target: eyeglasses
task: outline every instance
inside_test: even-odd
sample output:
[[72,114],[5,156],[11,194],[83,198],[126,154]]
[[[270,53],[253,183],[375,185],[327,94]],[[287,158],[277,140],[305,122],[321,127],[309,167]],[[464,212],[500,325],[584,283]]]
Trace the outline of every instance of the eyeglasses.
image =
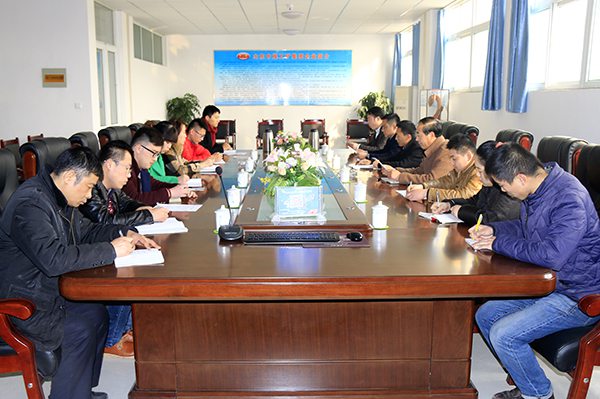
[[193,132],[197,134],[201,137],[204,137],[206,133],[206,130],[202,129],[192,129],[192,133]]
[[140,145],[140,146],[152,154],[152,157],[156,159],[160,154],[160,152],[157,152],[152,150],[141,144]]

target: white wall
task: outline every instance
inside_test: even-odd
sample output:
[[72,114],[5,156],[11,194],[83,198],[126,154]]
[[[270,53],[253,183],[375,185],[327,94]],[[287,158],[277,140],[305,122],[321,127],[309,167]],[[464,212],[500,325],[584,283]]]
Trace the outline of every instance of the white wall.
[[[353,76],[352,106],[220,106],[222,119],[236,119],[238,147],[243,148],[254,148],[258,120],[267,119],[284,119],[284,130],[289,131],[300,131],[300,120],[307,118],[325,118],[327,130],[330,135],[330,143],[338,147],[343,146],[346,128],[345,119],[356,117],[356,102],[370,91],[388,90],[393,56],[393,35],[300,35],[296,36],[274,35],[242,35],[186,36],[174,35],[168,37],[167,43],[168,59],[168,98],[161,98],[163,109],[165,100],[190,92],[197,95],[203,107],[214,102],[213,73],[213,50],[246,49],[269,49],[273,50],[294,49],[341,49],[352,50]],[[156,88],[149,88],[142,92],[133,91],[134,110],[137,102],[147,101],[148,91]],[[155,105],[151,105],[147,110],[155,111]],[[159,90],[163,90],[162,83],[157,82]],[[147,81],[146,86],[152,86],[152,81]],[[140,120],[147,118],[138,113]],[[160,76],[161,71],[156,71],[156,77]]]
[[[89,16],[93,17],[93,2],[77,0],[56,0],[52,1],[20,0],[3,2],[0,14],[0,47],[2,54],[0,65],[0,138],[13,138],[17,136],[25,143],[27,134],[42,133],[47,136],[68,136],[77,131],[90,130],[93,118],[91,74],[91,53],[93,46],[89,32]],[[41,68],[67,68],[67,88],[42,88]],[[76,103],[81,105],[81,109],[76,109]]]

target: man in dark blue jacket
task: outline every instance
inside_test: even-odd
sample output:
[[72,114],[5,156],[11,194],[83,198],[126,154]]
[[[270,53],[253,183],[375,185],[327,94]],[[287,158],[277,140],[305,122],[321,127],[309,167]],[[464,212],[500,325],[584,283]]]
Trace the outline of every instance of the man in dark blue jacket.
[[476,241],[474,249],[490,249],[503,255],[551,269],[556,273],[557,283],[555,291],[546,297],[529,299],[488,301],[477,311],[476,319],[483,337],[493,350],[516,384],[517,388],[496,394],[494,399],[523,398],[553,398],[552,386],[537,361],[529,343],[535,340],[560,330],[594,324],[600,318],[590,318],[578,308],[578,300],[587,295],[600,292],[600,221],[588,192],[575,177],[561,169],[556,163],[541,164],[535,156],[517,144],[505,144],[493,152],[485,167],[486,173],[493,178],[507,194],[522,201],[520,219],[493,223],[488,226],[472,227],[469,232]]
[[12,319],[15,326],[41,350],[60,350],[61,358],[58,368],[52,380],[50,399],[72,399],[107,398],[106,394],[90,391],[98,383],[107,328],[106,311],[103,305],[68,301],[59,293],[59,276],[65,273],[110,264],[118,256],[129,255],[137,242],[147,247],[157,245],[126,226],[95,224],[82,217],[77,208],[91,196],[91,190],[103,172],[95,155],[87,148],[75,148],[64,151],[56,160],[54,170],[50,173],[43,168],[40,173],[23,184],[10,198],[0,220],[0,256],[3,260],[0,264],[0,298],[23,298],[32,301],[36,307],[34,314],[27,320]]

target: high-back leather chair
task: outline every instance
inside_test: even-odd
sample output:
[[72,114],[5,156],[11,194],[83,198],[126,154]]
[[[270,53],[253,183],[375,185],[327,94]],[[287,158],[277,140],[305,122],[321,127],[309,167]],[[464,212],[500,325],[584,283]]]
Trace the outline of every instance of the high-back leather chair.
[[8,200],[12,194],[18,187],[18,177],[16,161],[12,152],[4,148],[0,150],[0,215],[1,215]]
[[262,147],[262,138],[265,131],[270,129],[273,133],[275,137],[279,131],[283,131],[283,119],[270,119],[266,120],[264,119],[258,122],[258,129],[256,139],[256,143],[257,149]]
[[325,119],[305,119],[301,121],[301,130],[303,138],[309,138],[310,131],[314,129],[318,130],[319,137],[319,141],[320,145],[327,144],[328,146],[328,135],[326,131]]
[[94,132],[88,131],[79,132],[72,135],[69,139],[72,146],[86,147],[93,151],[98,156],[100,148],[99,144],[98,137]]
[[588,143],[584,140],[565,136],[548,136],[543,138],[542,138],[538,145],[537,152],[537,157],[543,162],[549,162],[553,161],[558,163],[562,168],[570,173],[574,174],[575,168],[575,160],[577,160],[582,147]]
[[582,146],[581,150],[575,171],[575,175],[587,189],[595,205],[596,209],[600,215],[600,145],[596,144],[590,144]]
[[37,134],[35,135],[28,135],[27,137],[27,141],[30,142],[36,140],[38,140],[44,138],[44,134]]
[[10,151],[14,156],[16,163],[18,179],[20,182],[24,180],[23,177],[22,163],[21,156],[19,150],[20,145],[19,138],[17,137],[14,139],[4,139],[0,140],[0,148],[4,148]]
[[144,124],[142,123],[133,123],[128,126],[131,132],[132,137],[135,133],[136,133],[138,129],[144,126]]
[[[593,325],[560,331],[535,341],[531,344],[532,348],[538,352],[560,371],[567,372],[573,377],[567,399],[586,399],[594,366],[600,365],[600,322]],[[600,315],[600,294],[593,294],[582,298],[579,302],[579,307],[583,312],[592,317]]]
[[223,143],[225,142],[229,143],[234,150],[236,147],[236,120],[220,120],[218,126],[217,130],[216,137],[217,142]]
[[452,121],[447,121],[442,123],[442,134],[446,139],[450,139],[453,136],[457,134],[466,134],[476,146],[479,133],[479,129],[475,126],[456,122]]
[[44,399],[45,395],[42,389],[42,381],[53,376],[57,370],[60,360],[60,351],[46,351],[36,350],[34,344],[15,329],[10,320],[9,316],[27,320],[33,313],[35,308],[32,302],[22,299],[1,299],[0,304],[0,373],[22,372],[28,399]]
[[98,136],[99,142],[101,148],[107,143],[111,141],[117,140],[121,140],[127,143],[127,144],[131,144],[132,136],[132,131],[129,127],[125,126],[113,126],[102,129],[98,132]]
[[507,130],[502,130],[497,134],[496,139],[497,142],[512,142],[517,143],[530,152],[534,141],[532,133],[525,131],[517,129],[505,129]]
[[367,121],[355,119],[347,119],[346,122],[346,136],[348,140],[359,143],[366,143],[372,133],[368,125]]
[[71,143],[67,138],[59,137],[50,137],[22,144],[20,148],[20,153],[22,158],[23,166],[24,178],[28,179],[36,175],[45,165],[53,166],[56,159],[62,152],[71,147]]

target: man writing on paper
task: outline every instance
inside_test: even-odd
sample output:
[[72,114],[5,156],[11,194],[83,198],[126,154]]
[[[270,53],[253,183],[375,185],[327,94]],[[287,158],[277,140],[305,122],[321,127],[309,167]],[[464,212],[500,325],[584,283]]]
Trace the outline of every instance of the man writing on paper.
[[496,394],[495,399],[518,398],[553,398],[553,390],[550,382],[539,365],[529,343],[535,340],[560,330],[594,324],[599,318],[590,318],[578,308],[578,300],[589,294],[600,293],[600,223],[597,212],[588,192],[574,176],[564,171],[554,162],[543,164],[532,154],[517,144],[504,144],[493,152],[486,163],[485,171],[509,195],[522,201],[520,219],[493,223],[468,230],[475,241],[473,248],[480,250],[490,250],[525,262],[529,262],[555,271],[558,283],[554,292],[542,298],[489,301],[480,307],[476,314],[476,320],[482,335],[510,375],[518,388]]
[[456,198],[471,198],[479,192],[482,186],[474,160],[475,156],[476,148],[472,141],[465,134],[457,134],[450,138],[447,145],[453,167],[451,172],[441,178],[427,181],[422,184],[414,184],[407,187],[407,193],[406,198],[412,201],[417,201],[426,200],[430,202]]
[[91,389],[98,384],[107,329],[107,317],[105,308],[102,304],[67,301],[59,292],[59,276],[68,272],[110,264],[116,257],[130,254],[137,243],[147,247],[158,247],[154,242],[138,234],[128,226],[95,224],[82,217],[77,208],[90,197],[92,189],[102,174],[102,169],[95,155],[87,148],[72,148],[58,155],[53,172],[41,170],[38,175],[26,181],[10,198],[0,221],[0,255],[4,261],[0,263],[0,298],[23,298],[32,301],[37,306],[33,316],[26,320],[12,319],[15,326],[41,350],[55,350],[60,348],[61,358],[57,371],[53,378],[50,397],[59,399],[106,398],[106,393],[92,393]]
[[427,117],[420,120],[417,126],[416,140],[424,152],[425,157],[418,167],[412,168],[403,168],[395,169],[387,165],[383,166],[382,173],[386,176],[398,181],[402,184],[415,183],[422,183],[429,180],[437,179],[449,173],[453,168],[449,153],[446,147],[446,141],[442,134],[442,127],[439,121],[431,117]]
[[131,176],[132,162],[132,148],[123,141],[117,140],[108,143],[100,150],[99,160],[102,166],[103,178],[93,187],[91,198],[79,208],[82,213],[93,222],[109,224],[121,224],[133,226],[165,221],[168,217],[169,211],[164,208],[152,208],[134,200],[120,190],[127,182]]

